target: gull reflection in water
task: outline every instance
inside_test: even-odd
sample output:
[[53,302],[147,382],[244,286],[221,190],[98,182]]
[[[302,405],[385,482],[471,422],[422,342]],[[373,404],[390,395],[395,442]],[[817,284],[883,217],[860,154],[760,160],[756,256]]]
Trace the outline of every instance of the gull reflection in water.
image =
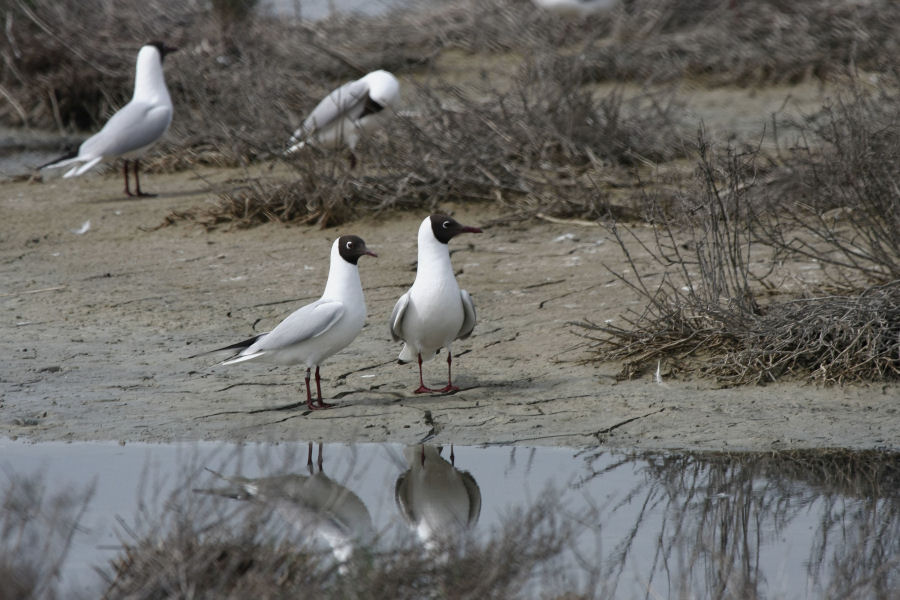
[[414,445],[404,448],[404,455],[410,468],[400,475],[395,486],[395,499],[400,512],[429,551],[435,550],[441,541],[446,541],[466,532],[473,527],[479,518],[481,507],[481,495],[478,485],[470,474],[455,467],[455,457],[451,446],[449,463],[441,455],[441,448],[430,445]]
[[318,444],[317,472],[313,465],[313,444],[309,442],[307,467],[310,475],[288,474],[257,478],[231,477],[209,470],[215,475],[230,484],[226,487],[211,489],[196,489],[195,492],[258,502],[275,513],[305,535],[310,535],[325,542],[331,549],[334,556],[341,564],[351,558],[355,545],[370,543],[375,535],[372,520],[364,502],[353,492],[323,473],[322,443]]

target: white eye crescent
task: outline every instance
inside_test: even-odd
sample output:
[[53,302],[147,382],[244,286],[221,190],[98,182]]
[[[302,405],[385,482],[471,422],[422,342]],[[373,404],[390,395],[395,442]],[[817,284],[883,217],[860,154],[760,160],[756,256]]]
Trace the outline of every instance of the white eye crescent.
[[350,248],[351,250],[353,246],[353,242],[352,241],[348,241],[346,244],[346,248],[349,250]]
[[445,221],[442,223],[442,227],[445,229],[449,228],[450,224],[450,221]]

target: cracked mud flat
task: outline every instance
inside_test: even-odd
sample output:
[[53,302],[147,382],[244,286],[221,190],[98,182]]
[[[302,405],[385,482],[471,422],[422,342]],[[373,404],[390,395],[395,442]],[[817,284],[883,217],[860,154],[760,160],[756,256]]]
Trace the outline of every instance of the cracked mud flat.
[[[684,449],[774,449],[840,446],[854,448],[897,447],[900,443],[896,384],[827,388],[801,383],[719,390],[714,382],[666,378],[661,386],[650,378],[616,383],[617,365],[581,365],[585,352],[568,321],[615,319],[638,300],[603,267],[624,270],[621,253],[603,228],[544,222],[491,226],[482,235],[462,236],[450,243],[460,284],[473,294],[480,318],[473,337],[455,345],[454,378],[463,390],[453,395],[414,396],[416,366],[395,364],[400,345],[391,342],[386,323],[395,301],[414,278],[415,235],[422,213],[360,221],[329,230],[269,224],[247,230],[207,231],[188,223],[152,230],[170,210],[198,205],[210,195],[201,177],[221,182],[236,173],[208,169],[201,172],[146,176],[144,186],[161,196],[142,200],[121,199],[117,173],[35,184],[0,183],[0,205],[4,221],[0,243],[0,322],[5,350],[0,369],[0,435],[41,440],[292,440],[417,442],[432,433],[434,443],[482,444],[489,443]],[[299,306],[319,296],[324,283],[331,240],[343,233],[359,233],[380,256],[360,263],[369,312],[368,324],[354,343],[322,367],[324,396],[337,404],[332,410],[309,412],[303,407],[282,408],[304,400],[303,369],[248,363],[221,368],[212,357],[186,358],[268,329]],[[461,222],[480,226],[498,216],[478,207],[455,211]],[[441,384],[447,369],[441,358],[426,364],[426,382]],[[89,219],[92,226],[82,236],[73,232]]]

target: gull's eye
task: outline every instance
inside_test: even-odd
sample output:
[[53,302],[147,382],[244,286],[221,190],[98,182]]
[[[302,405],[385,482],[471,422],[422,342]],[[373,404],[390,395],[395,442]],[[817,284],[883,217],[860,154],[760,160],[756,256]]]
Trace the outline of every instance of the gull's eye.
[[444,229],[448,229],[450,226],[450,221],[448,220],[449,221],[445,221],[441,224]]
[[353,243],[352,241],[348,241],[346,244],[346,247],[348,250],[353,248]]

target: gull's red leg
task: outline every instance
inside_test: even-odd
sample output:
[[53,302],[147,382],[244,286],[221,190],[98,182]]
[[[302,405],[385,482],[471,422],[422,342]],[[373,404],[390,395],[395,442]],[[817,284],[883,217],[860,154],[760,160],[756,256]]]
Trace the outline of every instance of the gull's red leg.
[[140,188],[139,177],[139,159],[134,159],[134,174],[136,185],[136,196],[145,197],[152,197],[157,195],[155,194],[142,192]]
[[307,405],[310,410],[315,410],[318,408],[313,404],[310,385],[310,371],[309,367],[306,371],[305,380],[307,396]]
[[126,158],[123,162],[123,169],[124,181],[125,185],[124,190],[125,194],[130,197],[134,195],[131,193],[129,185],[128,164],[129,162]]
[[423,363],[420,352],[417,356],[418,356],[418,364],[420,380],[420,386],[413,392],[417,394],[422,393],[429,393],[434,391],[424,385],[422,369],[422,363]]
[[448,350],[448,356],[447,360],[448,368],[448,385],[437,391],[444,393],[459,391],[459,387],[452,384],[452,375],[451,371],[452,357],[452,353]]
[[317,394],[318,408],[329,408],[333,406],[333,404],[323,402],[322,397],[320,379],[319,367],[317,365],[315,372],[315,378],[317,389]]

